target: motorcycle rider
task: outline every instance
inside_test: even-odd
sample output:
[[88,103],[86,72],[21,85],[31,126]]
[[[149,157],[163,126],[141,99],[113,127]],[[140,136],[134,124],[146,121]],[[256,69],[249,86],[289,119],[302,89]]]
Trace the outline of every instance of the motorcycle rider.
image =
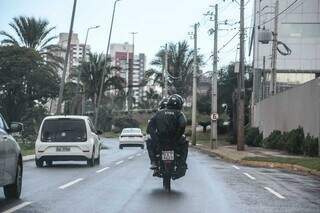
[[[182,96],[175,94],[170,96],[167,103],[167,108],[158,111],[151,119],[148,125],[148,131],[152,139],[153,145],[153,152],[159,154],[159,146],[162,144],[175,143],[173,144],[176,153],[180,155],[180,159],[178,159],[178,169],[180,173],[179,177],[183,176],[187,170],[186,160],[188,152],[188,143],[184,136],[184,133],[187,121],[185,116],[182,111],[183,101]],[[151,161],[151,169],[157,169],[156,158],[152,158]]]
[[[156,161],[156,155],[155,157],[156,151],[155,153],[156,145],[156,140],[155,142],[153,138],[156,138],[155,134],[152,139],[152,137],[149,137],[146,141],[147,148],[150,160],[151,167],[149,168],[151,169],[155,169],[157,168]],[[153,116],[148,122],[147,131],[146,129],[147,134],[152,134],[150,133],[155,131],[150,129],[154,128],[154,117],[156,116]],[[168,100],[169,99],[165,97],[160,101],[158,111],[163,110],[166,108]]]

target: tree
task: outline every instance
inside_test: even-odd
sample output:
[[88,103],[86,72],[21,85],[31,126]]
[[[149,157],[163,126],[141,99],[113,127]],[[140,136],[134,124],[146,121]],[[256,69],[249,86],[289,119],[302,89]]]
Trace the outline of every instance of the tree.
[[[170,87],[169,93],[177,93],[185,98],[191,95],[192,88],[193,68],[193,50],[189,46],[186,41],[182,41],[177,43],[169,43],[168,48],[168,84],[171,88]],[[159,84],[157,85],[163,86],[163,76],[162,72],[155,69],[151,69],[146,72],[146,78],[152,79],[154,84]],[[164,64],[165,49],[161,49],[156,55],[155,59],[150,63],[154,66],[158,68],[162,68]],[[199,55],[197,60],[200,68],[203,64],[203,55]],[[199,68],[199,75],[201,72]]]
[[155,90],[151,88],[147,91],[146,90],[146,95],[144,100],[142,100],[138,103],[138,107],[142,109],[154,109],[158,108],[158,104],[161,98],[160,94]]
[[59,46],[50,44],[50,42],[57,38],[57,36],[50,36],[50,34],[56,27],[49,27],[49,21],[42,19],[37,19],[33,17],[20,16],[13,18],[13,22],[9,23],[9,25],[15,33],[15,35],[10,34],[4,31],[0,31],[0,35],[5,37],[1,43],[3,44],[31,48],[37,51],[42,57],[47,59],[47,63],[51,66],[56,68],[61,66],[63,59],[59,57],[54,54],[55,51],[60,51],[61,49]]
[[48,99],[57,97],[59,88],[59,77],[54,69],[46,63],[38,52],[30,48],[11,46],[2,46],[0,49],[0,102],[1,110],[10,121],[21,121],[21,118],[25,115],[27,111],[32,109],[33,107],[47,103]]
[[[78,72],[81,72],[81,81],[85,87],[86,95],[92,102],[96,107],[97,103],[97,99],[99,96],[99,87],[101,83],[102,79],[101,78],[105,63],[106,57],[102,54],[89,54],[89,61],[82,64],[78,68]],[[125,85],[125,82],[123,78],[119,76],[116,72],[120,70],[120,67],[108,66],[106,70],[104,82],[103,87],[103,94],[108,90],[112,90],[116,96],[122,92]],[[110,61],[110,58],[106,59]]]
[[[237,75],[234,71],[234,63],[231,64],[219,70],[218,75],[218,113],[222,115],[225,111],[227,113],[229,118],[231,122],[231,126],[233,126],[234,119],[233,119],[235,115],[234,114],[236,111],[236,104],[234,101],[235,92],[237,87]],[[250,70],[250,68],[247,64],[246,68],[245,83],[246,94],[245,105],[245,123],[247,124],[249,122],[250,108],[249,110],[250,101],[250,97],[252,82],[252,76]]]

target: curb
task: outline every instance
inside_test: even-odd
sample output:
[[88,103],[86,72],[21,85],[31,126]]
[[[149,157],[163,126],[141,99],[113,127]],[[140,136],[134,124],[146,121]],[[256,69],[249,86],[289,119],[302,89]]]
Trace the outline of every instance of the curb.
[[23,156],[23,162],[33,161],[35,159],[35,155],[26,155],[28,156]]
[[200,151],[213,157],[218,157],[230,163],[240,163],[240,161],[239,160],[235,160],[224,155],[222,155],[218,153],[212,152],[211,150],[201,147],[192,145],[191,147]]
[[253,167],[272,168],[282,169],[295,173],[306,175],[313,175],[319,177],[320,177],[320,171],[310,169],[299,165],[293,164],[279,163],[275,162],[255,161],[239,160],[235,160],[225,155],[220,154],[212,151],[206,148],[199,146],[190,146],[193,148],[211,156],[221,158],[221,159],[230,163],[236,163],[241,165]]

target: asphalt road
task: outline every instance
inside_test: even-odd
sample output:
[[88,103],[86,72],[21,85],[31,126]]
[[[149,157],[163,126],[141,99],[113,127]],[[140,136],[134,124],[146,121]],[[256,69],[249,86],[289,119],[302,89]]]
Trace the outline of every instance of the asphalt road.
[[152,177],[152,171],[148,170],[149,164],[147,153],[139,148],[125,148],[119,151],[117,141],[108,139],[104,143],[110,148],[101,152],[101,165],[91,168],[86,167],[84,163],[57,164],[50,168],[36,168],[34,162],[25,162],[24,167],[23,190],[21,201],[6,201],[2,192],[0,190],[0,212],[61,212],[65,213],[96,212],[161,213],[180,212],[189,213],[215,212],[219,213],[228,212],[271,212],[295,212],[300,213],[309,212],[320,213],[320,180],[312,177],[298,175],[274,169],[253,168],[234,165],[227,163],[194,150],[190,150],[188,161],[189,169],[186,176],[173,182],[172,187],[173,191],[169,194],[163,191],[161,179]]

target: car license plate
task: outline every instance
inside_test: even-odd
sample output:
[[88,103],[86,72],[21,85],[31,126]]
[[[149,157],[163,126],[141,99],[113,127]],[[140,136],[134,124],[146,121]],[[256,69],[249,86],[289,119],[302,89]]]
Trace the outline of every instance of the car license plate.
[[168,160],[173,161],[174,159],[174,151],[162,151],[162,160],[165,161],[170,161]]
[[69,152],[70,151],[70,147],[56,147],[56,151],[59,152]]

